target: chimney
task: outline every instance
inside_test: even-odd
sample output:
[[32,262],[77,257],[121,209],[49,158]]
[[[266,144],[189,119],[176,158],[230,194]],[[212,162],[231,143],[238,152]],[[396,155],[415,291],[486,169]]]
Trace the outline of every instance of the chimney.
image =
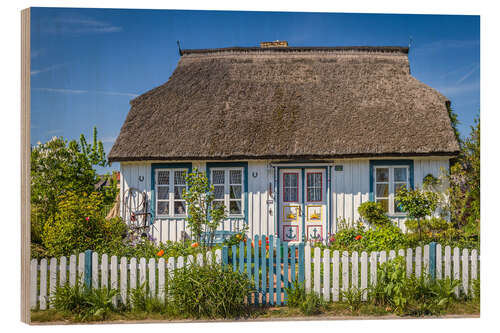
[[277,41],[269,42],[261,42],[260,45],[261,48],[266,48],[283,47],[288,47],[288,43],[287,41],[283,41],[275,40]]

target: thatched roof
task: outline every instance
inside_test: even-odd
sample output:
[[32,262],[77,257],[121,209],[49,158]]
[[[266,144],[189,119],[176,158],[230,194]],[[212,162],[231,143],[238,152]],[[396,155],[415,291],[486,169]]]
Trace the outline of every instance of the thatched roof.
[[109,156],[109,161],[158,160],[313,158],[437,155],[455,155],[459,149],[446,108],[447,98],[410,75],[407,47],[307,47],[239,48],[183,50],[177,67],[168,81],[131,101],[131,109]]

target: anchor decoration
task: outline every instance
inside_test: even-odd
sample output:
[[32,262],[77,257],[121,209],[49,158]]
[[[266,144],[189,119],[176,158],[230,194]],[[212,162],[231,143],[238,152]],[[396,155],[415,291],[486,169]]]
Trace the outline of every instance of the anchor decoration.
[[283,229],[284,241],[294,241],[298,240],[298,226],[284,226]]
[[308,240],[314,241],[317,242],[322,241],[322,232],[323,226],[319,225],[314,225],[316,226],[308,226],[307,229]]

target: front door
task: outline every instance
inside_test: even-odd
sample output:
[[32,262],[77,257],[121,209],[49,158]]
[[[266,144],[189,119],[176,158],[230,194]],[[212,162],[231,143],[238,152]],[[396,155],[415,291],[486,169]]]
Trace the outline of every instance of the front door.
[[280,193],[279,226],[280,238],[284,241],[295,243],[306,241],[324,241],[327,230],[326,179],[326,173],[324,168],[286,168],[280,169],[279,177]]

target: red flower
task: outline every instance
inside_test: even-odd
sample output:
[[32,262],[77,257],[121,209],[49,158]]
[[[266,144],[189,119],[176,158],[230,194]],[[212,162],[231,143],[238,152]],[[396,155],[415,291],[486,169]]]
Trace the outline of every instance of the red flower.
[[357,235],[355,238],[355,240],[359,240],[363,238],[362,237],[361,235]]
[[91,218],[87,217],[85,219],[86,221],[90,221],[88,220]]

